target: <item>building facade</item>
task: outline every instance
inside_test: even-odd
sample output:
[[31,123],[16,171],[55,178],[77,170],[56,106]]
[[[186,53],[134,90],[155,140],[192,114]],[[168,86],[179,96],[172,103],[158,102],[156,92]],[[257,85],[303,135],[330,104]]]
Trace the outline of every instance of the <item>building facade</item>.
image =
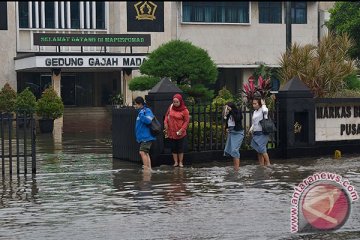
[[[138,67],[149,52],[172,39],[187,40],[200,47],[206,49],[219,68],[219,77],[213,87],[217,90],[224,86],[235,93],[261,63],[271,67],[278,67],[281,54],[286,50],[285,2],[166,2],[146,1],[124,2],[64,1],[47,2],[43,1],[1,3],[1,15],[8,18],[1,18],[0,47],[2,54],[0,58],[0,85],[9,82],[18,92],[29,86],[38,98],[43,90],[51,83],[61,96],[66,106],[85,107],[98,107],[110,104],[109,97],[116,93],[123,93],[127,103],[131,104],[133,97],[141,93],[129,91],[128,84],[132,77],[139,75]],[[316,44],[323,32],[320,14],[324,15],[327,9],[321,13],[320,8],[321,2],[291,2],[292,22],[292,42]],[[118,34],[149,35],[151,43],[147,46],[115,44],[109,41],[117,41]],[[93,40],[85,36],[95,36],[110,37],[107,43],[96,45],[88,44]],[[65,37],[63,43],[49,44],[52,34]],[[81,34],[69,45],[69,37]]]

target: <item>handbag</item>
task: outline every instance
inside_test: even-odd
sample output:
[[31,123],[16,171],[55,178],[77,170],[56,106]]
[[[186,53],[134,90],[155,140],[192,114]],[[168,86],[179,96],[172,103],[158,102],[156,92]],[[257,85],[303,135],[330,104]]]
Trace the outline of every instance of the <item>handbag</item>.
[[262,132],[266,135],[271,134],[275,132],[276,132],[276,127],[274,123],[270,118],[266,119],[264,117],[264,112],[263,114],[263,119],[260,121],[259,122],[262,128]]

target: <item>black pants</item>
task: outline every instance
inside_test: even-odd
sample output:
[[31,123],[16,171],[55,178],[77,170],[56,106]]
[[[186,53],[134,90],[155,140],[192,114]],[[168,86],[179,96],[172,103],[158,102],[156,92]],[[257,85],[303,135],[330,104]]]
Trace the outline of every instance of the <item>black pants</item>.
[[169,139],[169,141],[171,148],[171,152],[176,154],[177,153],[183,153],[184,151],[184,143],[185,137],[184,137],[180,139]]

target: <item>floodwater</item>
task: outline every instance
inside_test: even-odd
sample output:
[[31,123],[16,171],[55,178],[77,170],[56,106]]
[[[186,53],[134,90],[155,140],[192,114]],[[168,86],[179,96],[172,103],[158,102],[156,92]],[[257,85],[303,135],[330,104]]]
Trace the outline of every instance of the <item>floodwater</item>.
[[314,159],[272,160],[273,165],[267,168],[258,166],[255,160],[244,160],[238,173],[234,172],[230,161],[221,161],[174,168],[169,165],[154,168],[151,174],[143,173],[141,165],[112,159],[110,135],[93,135],[83,134],[63,134],[61,142],[57,142],[49,135],[38,135],[38,174],[32,178],[31,174],[2,178],[0,185],[0,239],[85,239],[169,239],[174,240],[197,239],[360,239],[360,201],[353,202],[349,218],[343,227],[333,232],[294,234],[290,232],[290,203],[294,186],[313,173],[325,171],[337,173],[348,179],[356,189],[360,190],[360,156],[350,156],[337,160],[329,158]]

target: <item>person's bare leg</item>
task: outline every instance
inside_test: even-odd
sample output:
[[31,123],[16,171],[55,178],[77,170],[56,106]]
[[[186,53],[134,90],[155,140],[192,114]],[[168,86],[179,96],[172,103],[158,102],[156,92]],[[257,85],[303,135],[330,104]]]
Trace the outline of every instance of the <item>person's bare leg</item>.
[[148,167],[150,171],[152,170],[151,163],[151,159],[149,153],[146,153],[148,161]]
[[176,153],[172,153],[174,162],[174,165],[172,166],[177,167],[179,164],[178,154]]
[[256,155],[258,156],[259,164],[262,166],[264,166],[264,161],[263,154],[259,153]]
[[269,166],[270,164],[270,162],[269,157],[267,153],[263,153],[263,157],[265,166]]
[[182,153],[178,153],[179,166],[182,167],[183,167],[183,160],[184,154]]
[[239,170],[240,164],[240,158],[235,158],[233,159],[234,163],[234,170],[237,171]]
[[147,153],[143,151],[140,151],[139,153],[141,157],[143,163],[144,169],[145,170],[149,170],[149,169],[148,165],[149,166]]

